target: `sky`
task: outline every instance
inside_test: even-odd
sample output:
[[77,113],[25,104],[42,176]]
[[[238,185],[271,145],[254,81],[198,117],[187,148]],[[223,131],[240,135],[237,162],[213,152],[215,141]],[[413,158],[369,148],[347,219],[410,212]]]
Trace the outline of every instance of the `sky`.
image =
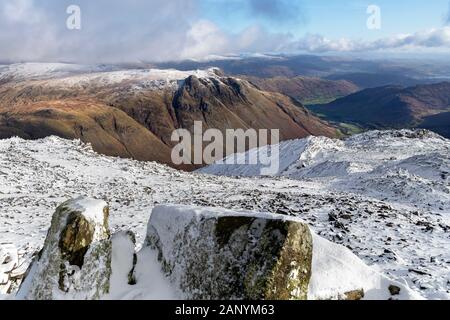
[[190,59],[205,59],[220,55],[259,54],[263,53],[362,54],[374,53],[383,54],[396,54],[420,52],[428,54],[450,53],[450,0],[444,0],[215,0],[0,0],[0,61],[52,61],[109,63],[114,62],[159,61]]

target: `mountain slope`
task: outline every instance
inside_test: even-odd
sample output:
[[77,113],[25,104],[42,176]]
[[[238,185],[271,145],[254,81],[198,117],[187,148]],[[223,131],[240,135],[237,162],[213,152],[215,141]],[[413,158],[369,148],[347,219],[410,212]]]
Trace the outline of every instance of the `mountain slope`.
[[328,104],[311,106],[309,108],[313,111],[332,121],[347,122],[352,122],[365,127],[374,128],[401,128],[419,126],[425,117],[434,115],[445,112],[450,110],[450,82],[444,82],[442,83],[427,85],[423,85],[407,88],[396,86],[391,86],[367,89],[337,100]]
[[421,128],[423,128],[434,131],[443,136],[450,138],[450,112],[443,112],[445,113],[441,113],[431,116],[425,117],[420,125]]
[[[325,179],[337,191],[362,192],[382,200],[392,199],[424,208],[432,208],[438,212],[450,212],[450,141],[434,133],[424,130],[411,131],[406,129],[399,131],[372,131],[367,133],[356,135],[345,140],[335,140],[323,137],[311,137],[304,139],[283,142],[279,144],[280,165],[277,175],[294,179]],[[256,176],[260,175],[261,164],[253,165],[244,164],[226,165],[218,163],[198,170],[197,172],[229,176]],[[238,156],[244,158],[250,158],[247,154],[259,152],[264,149],[253,149]],[[396,199],[400,194],[402,199]],[[429,190],[425,195],[424,190]]]
[[322,101],[328,102],[351,94],[356,92],[360,89],[351,82],[343,80],[337,81],[324,80],[319,78],[299,77],[290,78],[286,77],[260,78],[256,77],[245,77],[263,91],[278,92],[296,99],[304,104],[316,104]]
[[217,69],[190,71],[164,70],[114,70],[98,71],[99,67],[90,69],[86,66],[66,65],[26,64],[9,66],[0,73],[3,83],[0,87],[0,137],[5,138],[15,136],[32,139],[55,135],[65,138],[78,138],[85,142],[90,142],[96,151],[106,154],[143,160],[152,160],[170,164],[170,150],[173,144],[170,140],[173,130],[180,128],[192,129],[194,121],[203,121],[204,128],[233,129],[280,129],[280,138],[284,140],[312,135],[337,136],[336,130],[307,111],[303,106],[280,94],[261,91],[245,80],[222,76]]
[[428,80],[424,79],[417,79],[406,76],[403,72],[390,73],[393,71],[389,71],[384,72],[380,70],[378,73],[374,72],[362,72],[340,73],[330,75],[325,78],[332,81],[348,81],[356,85],[361,88],[373,88],[385,86],[399,85],[402,86],[412,86],[420,84],[432,83],[437,81]]
[[104,155],[127,157],[142,160],[153,160],[163,163],[170,163],[170,149],[160,139],[121,110],[99,103],[87,100],[63,99],[65,100],[53,100],[36,102],[29,105],[17,106],[11,111],[0,114],[0,139],[15,136],[31,139],[38,139],[53,135],[59,136],[68,139],[81,139],[92,144],[93,148]]

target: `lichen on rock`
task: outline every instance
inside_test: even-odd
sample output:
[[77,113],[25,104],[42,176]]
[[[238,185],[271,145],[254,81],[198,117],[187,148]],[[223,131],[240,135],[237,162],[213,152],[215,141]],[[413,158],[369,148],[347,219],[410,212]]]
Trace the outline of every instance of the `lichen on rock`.
[[55,213],[42,250],[32,264],[18,294],[18,298],[35,300],[70,299],[79,299],[83,300],[98,299],[109,292],[111,269],[111,256],[112,246],[110,238],[110,232],[107,224],[109,212],[106,202],[98,200],[80,198],[67,201],[57,208]]
[[228,211],[220,209],[201,209],[192,207],[170,206],[161,206],[154,209],[149,224],[146,244],[159,251],[159,258],[167,275],[184,294],[189,299],[242,299],[246,300],[271,299],[307,299],[309,280],[311,273],[312,251],[312,237],[308,226],[297,220],[280,216]]

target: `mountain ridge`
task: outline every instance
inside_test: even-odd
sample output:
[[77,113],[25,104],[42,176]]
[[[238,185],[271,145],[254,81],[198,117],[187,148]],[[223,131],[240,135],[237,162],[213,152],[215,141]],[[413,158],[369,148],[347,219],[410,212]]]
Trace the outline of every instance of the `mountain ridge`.
[[53,135],[90,142],[96,151],[110,155],[171,164],[170,151],[174,144],[169,138],[175,129],[184,128],[192,131],[194,121],[202,121],[205,128],[232,129],[280,129],[280,139],[284,140],[314,135],[337,136],[338,132],[332,127],[313,115],[302,106],[284,95],[262,91],[247,81],[232,77],[223,76],[217,68],[188,71],[145,69],[116,71],[108,69],[102,72],[86,70],[85,66],[25,64],[9,66],[16,78],[7,73],[0,88],[0,138],[16,136],[32,139]]

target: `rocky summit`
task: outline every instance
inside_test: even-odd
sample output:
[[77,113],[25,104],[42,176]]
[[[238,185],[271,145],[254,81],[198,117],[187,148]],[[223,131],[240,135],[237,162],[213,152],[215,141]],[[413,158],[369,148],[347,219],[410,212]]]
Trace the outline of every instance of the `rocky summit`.
[[[182,243],[179,249],[197,255],[195,240],[207,241],[183,230],[192,230],[209,234],[208,247],[252,253],[251,246],[263,251],[264,243],[254,244],[251,239],[263,239],[253,227],[252,218],[267,219],[267,213],[280,215],[288,221],[283,227],[269,223],[262,229],[268,237],[274,232],[289,238],[285,231],[293,220],[307,225],[312,237],[312,266],[308,289],[308,299],[334,298],[407,299],[422,297],[429,299],[448,299],[448,252],[441,249],[448,246],[450,195],[448,183],[450,141],[428,131],[374,131],[339,140],[324,138],[311,138],[282,142],[280,146],[280,173],[274,177],[262,177],[257,167],[213,166],[200,172],[189,173],[175,170],[160,164],[103,156],[93,151],[92,147],[81,142],[52,137],[33,141],[14,138],[0,141],[0,257],[1,291],[14,296],[29,265],[42,266],[47,258],[46,239],[55,209],[69,199],[80,196],[101,199],[98,209],[98,221],[103,223],[105,201],[109,204],[111,238],[107,237],[112,242],[110,292],[105,298],[130,299],[172,299],[188,294],[201,294],[187,290],[192,283],[179,280],[188,270],[175,271],[171,268],[179,257],[163,238],[176,235],[193,241]],[[83,251],[69,241],[62,246],[67,254],[53,257],[81,274],[86,265],[78,272]],[[240,218],[238,223],[219,223],[210,217],[216,215],[232,221],[243,215],[242,210],[250,213],[251,219]],[[66,225],[62,224],[53,235],[52,248],[60,252],[60,237]],[[164,235],[163,229],[174,223],[169,216],[186,217]],[[62,286],[66,289],[83,288],[70,275],[62,277],[76,286]],[[235,248],[230,241],[236,236],[247,246]],[[64,238],[79,241],[73,232],[66,232]],[[280,235],[278,249],[281,253],[286,242]],[[228,231],[227,226],[237,226],[239,232]],[[74,219],[77,225],[84,225],[84,219]],[[169,213],[164,221],[161,206]],[[54,271],[51,276],[57,281],[60,276]],[[150,229],[153,241],[146,241]],[[275,267],[267,265],[266,274]],[[158,287],[157,291],[147,290],[151,286]],[[233,292],[243,296],[245,290]],[[202,223],[202,219],[210,222],[209,226]],[[177,209],[166,204],[177,204]],[[83,257],[89,257],[89,249]],[[58,282],[53,285],[59,290]]]

